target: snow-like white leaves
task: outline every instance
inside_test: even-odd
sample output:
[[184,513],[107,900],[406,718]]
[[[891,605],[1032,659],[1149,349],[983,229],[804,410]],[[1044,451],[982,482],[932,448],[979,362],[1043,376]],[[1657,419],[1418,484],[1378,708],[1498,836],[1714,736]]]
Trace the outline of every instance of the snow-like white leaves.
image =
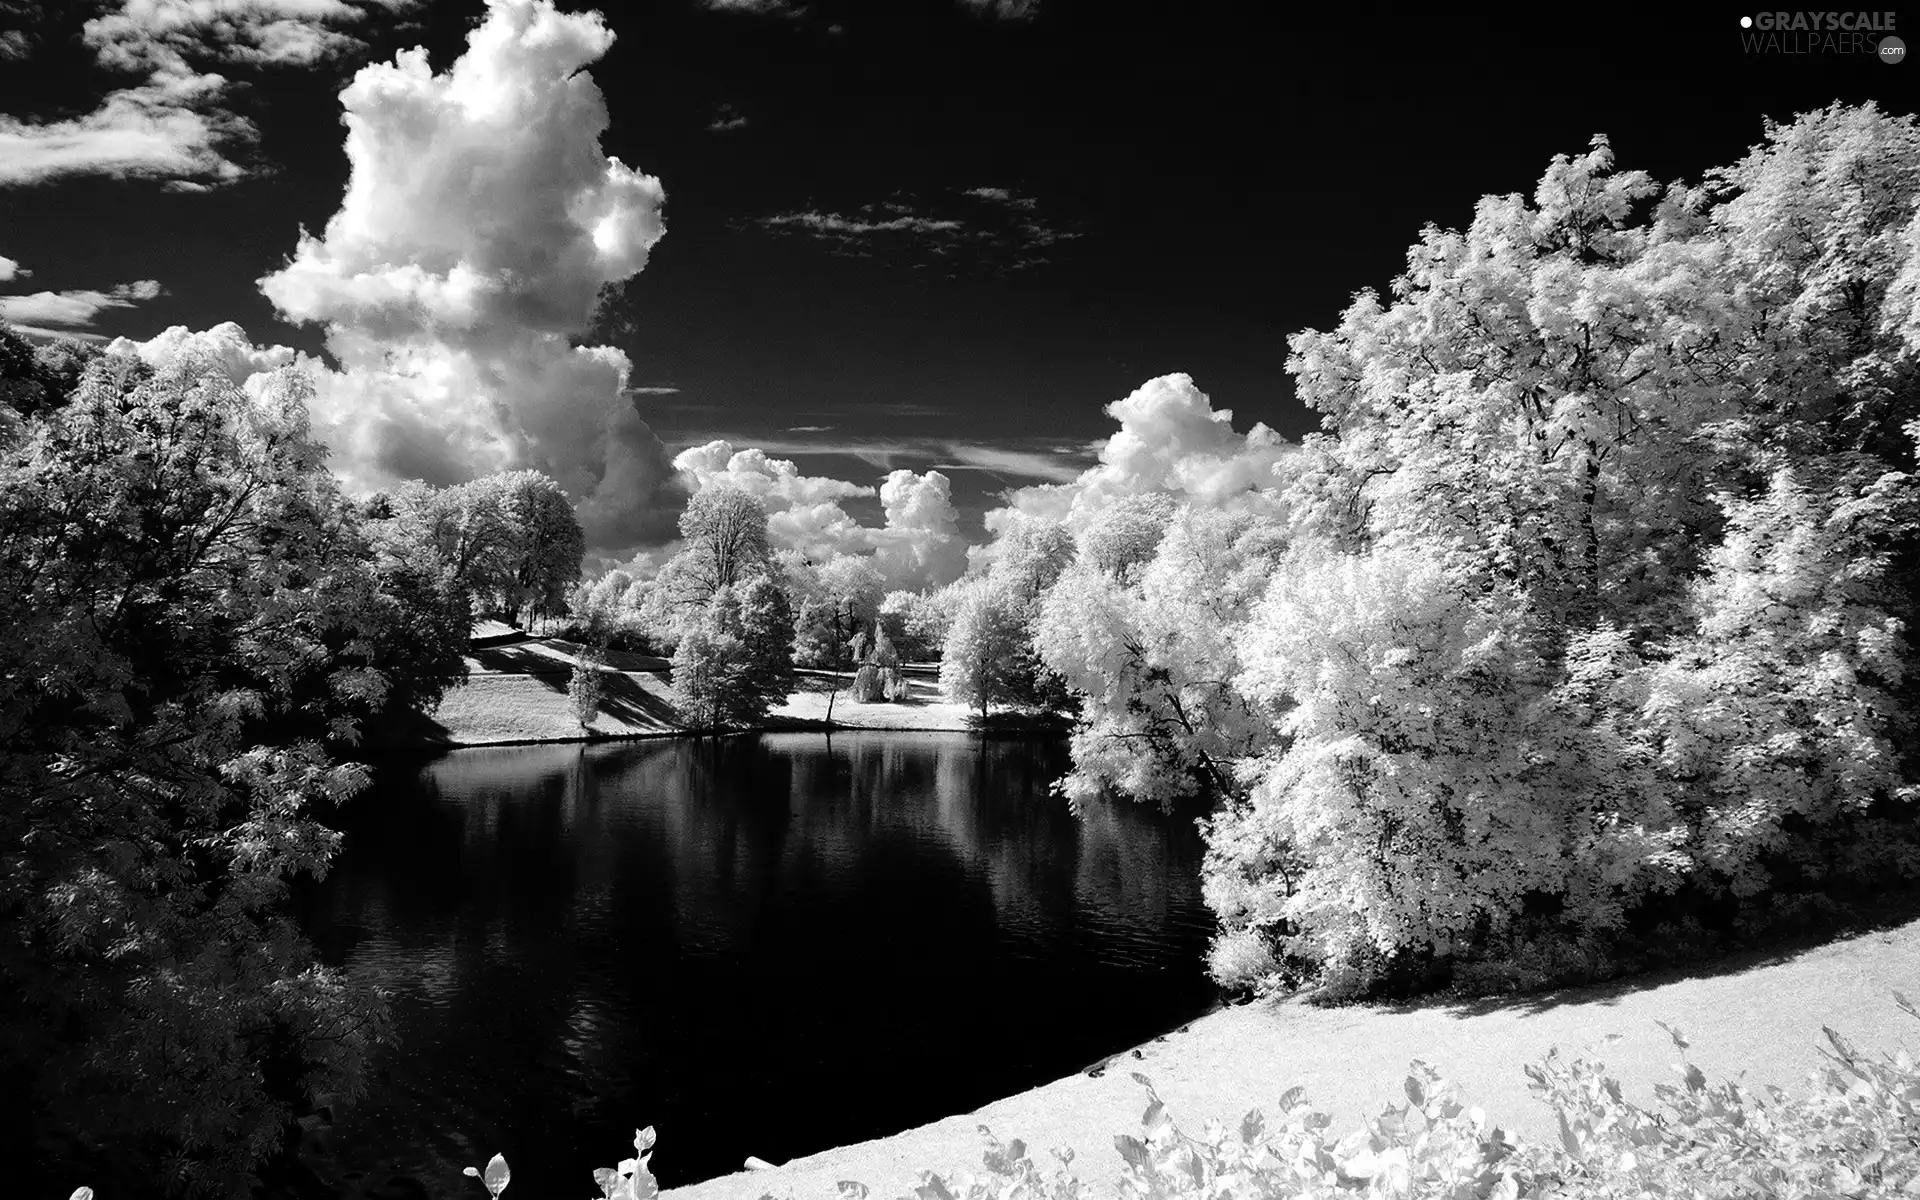
[[1272,946],[1356,982],[1392,953],[1490,946],[1528,900],[1551,897],[1562,932],[1607,929],[1652,894],[1686,880],[1709,892],[1756,895],[1781,863],[1807,876],[1912,867],[1910,844],[1869,814],[1911,796],[1892,737],[1907,652],[1900,613],[1912,605],[1887,585],[1892,551],[1916,537],[1911,392],[1920,124],[1838,106],[1770,130],[1768,143],[1703,190],[1659,192],[1643,174],[1615,171],[1609,147],[1553,162],[1533,198],[1487,197],[1465,233],[1428,228],[1389,300],[1363,293],[1333,332],[1300,334],[1290,364],[1302,396],[1327,417],[1288,471],[1289,551],[1239,643],[1249,700],[1284,712],[1273,753],[1239,763],[1252,800],[1212,820],[1206,895],[1225,925],[1214,965],[1238,978]]
[[[1075,768],[1057,787],[1076,806],[1108,791],[1165,806],[1199,791],[1230,797],[1241,792],[1233,773],[1237,761],[1263,751],[1273,735],[1272,709],[1250,701],[1244,690],[1243,629],[1280,548],[1280,527],[1274,519],[1202,506],[1181,511],[1162,529],[1151,508],[1131,515],[1121,506],[1116,519],[1082,540],[1082,557],[1049,590],[1034,627],[1034,644],[1045,663],[1082,697],[1082,719],[1072,738]],[[1120,525],[1119,536],[1103,540],[1099,534]]]

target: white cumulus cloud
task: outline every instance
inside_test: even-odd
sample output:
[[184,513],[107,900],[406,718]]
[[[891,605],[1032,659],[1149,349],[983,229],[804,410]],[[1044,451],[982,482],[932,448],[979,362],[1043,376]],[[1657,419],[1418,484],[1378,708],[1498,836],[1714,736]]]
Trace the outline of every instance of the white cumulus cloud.
[[18,261],[0,254],[0,282],[8,282],[18,277],[30,276],[33,272],[21,266]]
[[716,440],[683,451],[673,459],[673,466],[685,475],[690,492],[721,484],[734,486],[766,501],[808,505],[876,494],[874,488],[822,476],[804,476],[791,460],[773,458],[760,448],[735,449],[726,440]]
[[950,582],[962,573],[967,563],[966,541],[960,532],[948,478],[936,469],[919,474],[906,470],[895,470],[886,477],[879,494],[885,513],[885,526],[873,534],[875,563],[891,588],[921,589]]
[[1206,504],[1277,503],[1275,468],[1298,448],[1261,422],[1242,435],[1233,430],[1231,409],[1214,410],[1208,396],[1184,372],[1150,379],[1126,397],[1103,409],[1121,425],[1098,450],[1099,463],[1070,482],[1025,487],[1008,493],[1008,505],[985,515],[989,530],[1001,529],[1017,514],[1077,523],[1121,496],[1163,492]]
[[109,354],[133,353],[155,367],[167,367],[185,360],[195,360],[218,367],[236,383],[245,385],[254,377],[291,365],[316,366],[286,346],[259,347],[253,343],[243,328],[232,322],[226,322],[207,330],[196,332],[185,326],[172,326],[153,338],[138,342],[124,338],[117,338],[105,348]]
[[823,476],[804,476],[791,460],[772,458],[761,447],[736,450],[729,441],[717,440],[682,451],[674,460],[690,491],[729,484],[762,499],[769,511],[769,534],[777,547],[795,550],[818,562],[837,554],[871,554],[889,587],[919,588],[951,581],[965,566],[965,548],[947,478],[936,470],[920,474],[903,469],[890,472],[877,490],[886,520],[881,528],[862,526],[839,505],[842,500],[876,495],[876,488]]
[[803,475],[792,461],[772,457],[756,447],[736,451],[730,441],[716,440],[683,451],[672,460],[690,493],[721,485],[736,487],[763,500],[769,511],[769,532],[775,543],[821,561],[835,553],[860,553],[870,548],[865,532],[840,505],[839,500],[873,495],[876,489],[829,477]]
[[415,477],[440,484],[514,466],[547,470],[574,497],[590,546],[605,553],[634,548],[666,537],[682,498],[666,452],[627,394],[631,363],[616,347],[572,345],[589,327],[600,290],[640,272],[664,230],[662,184],[603,153],[598,142],[609,123],[604,97],[584,68],[603,57],[615,37],[597,13],[562,14],[547,0],[490,0],[486,20],[469,34],[467,51],[437,75],[422,48],[362,69],[342,95],[351,178],[342,204],[319,236],[303,234],[288,265],[260,280],[262,290],[289,320],[321,323],[340,369],[318,377],[313,417],[349,484],[368,489]]

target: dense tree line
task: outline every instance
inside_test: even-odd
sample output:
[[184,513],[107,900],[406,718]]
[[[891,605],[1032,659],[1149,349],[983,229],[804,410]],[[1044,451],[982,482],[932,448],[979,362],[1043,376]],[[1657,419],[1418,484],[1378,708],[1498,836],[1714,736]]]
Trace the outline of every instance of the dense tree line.
[[[672,654],[674,684],[683,717],[694,729],[750,726],[787,698],[794,685],[796,666],[842,671],[873,668],[860,688],[862,700],[886,700],[905,696],[896,652],[883,631],[884,580],[872,556],[835,553],[818,563],[793,550],[773,551],[765,502],[731,483],[709,483],[691,496],[680,520],[680,549],[653,573],[616,569],[571,590],[570,601],[576,633],[593,642],[627,637],[641,648]],[[912,595],[900,593],[901,612],[914,606]]]
[[323,873],[339,842],[311,810],[349,798],[367,782],[364,768],[342,759],[364,722],[396,709],[425,709],[462,677],[468,613],[441,576],[383,548],[356,506],[342,497],[307,426],[305,377],[283,371],[244,391],[210,363],[152,369],[132,357],[96,357],[65,374],[56,355],[36,352],[33,376],[9,357],[0,438],[0,736],[0,1095],[8,1097],[9,1164],[56,1163],[117,1194],[242,1194],[317,1092],[354,1092],[367,1053],[388,1030],[382,998],[322,965],[279,905],[291,875]]
[[564,614],[569,594],[580,577],[585,540],[571,501],[553,478],[533,469],[500,472],[440,489],[416,481],[366,501],[365,510],[383,550],[395,557],[429,565],[467,596],[476,613],[495,613],[524,628],[536,618]]
[[1222,924],[1213,967],[1229,983],[1318,979],[1357,988],[1406,970],[1536,946],[1690,938],[1920,873],[1913,804],[1911,627],[1920,518],[1913,472],[1920,427],[1920,130],[1870,108],[1835,107],[1774,128],[1748,158],[1687,187],[1616,169],[1608,144],[1554,161],[1532,197],[1486,197],[1464,233],[1428,228],[1388,297],[1362,292],[1333,331],[1297,335],[1289,368],[1324,427],[1278,468],[1272,507],[1115,508],[1095,516],[1031,631],[1045,660],[1083,704],[1067,796],[1210,797],[1206,893]]
[[[1213,967],[1225,982],[1265,984],[1311,978],[1357,988],[1429,964],[1497,955],[1530,945],[1685,939],[1920,872],[1913,818],[1911,625],[1920,516],[1913,479],[1920,316],[1920,138],[1912,119],[1839,106],[1775,127],[1741,163],[1671,187],[1617,167],[1606,141],[1552,163],[1532,196],[1487,196],[1466,231],[1426,230],[1388,296],[1362,291],[1334,330],[1295,336],[1288,370],[1324,428],[1287,453],[1258,427],[1241,442],[1215,435],[1183,376],[1154,382],[1110,412],[1200,432],[1212,458],[1159,464],[1137,433],[1116,438],[1097,484],[1006,512],[959,582],[928,593],[884,595],[869,561],[759,556],[795,615],[794,650],[803,663],[840,667],[855,644],[938,648],[945,691],[984,718],[997,705],[1047,706],[1075,713],[1074,768],[1059,788],[1076,805],[1106,794],[1209,806],[1207,895],[1223,925]],[[681,565],[605,600],[668,631]]]

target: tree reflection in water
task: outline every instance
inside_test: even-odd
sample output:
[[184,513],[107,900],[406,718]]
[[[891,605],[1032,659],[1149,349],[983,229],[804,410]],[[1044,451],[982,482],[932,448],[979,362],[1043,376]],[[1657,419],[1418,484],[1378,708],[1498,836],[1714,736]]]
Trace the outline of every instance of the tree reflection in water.
[[460,1167],[504,1150],[529,1195],[564,1194],[641,1123],[662,1129],[655,1169],[669,1186],[737,1169],[747,1154],[780,1160],[940,1118],[1059,1076],[1197,1015],[1213,997],[1202,964],[1209,923],[1197,889],[1201,843],[1189,817],[1097,804],[1077,821],[1047,789],[1066,767],[1065,744],[941,734],[866,733],[463,750],[434,760],[384,763],[375,787],[339,816],[348,841],[331,878],[303,894],[304,916],[323,953],[393,989],[404,1046],[384,1058],[384,1080],[337,1124],[322,1173],[413,1174],[433,1195],[462,1196]]

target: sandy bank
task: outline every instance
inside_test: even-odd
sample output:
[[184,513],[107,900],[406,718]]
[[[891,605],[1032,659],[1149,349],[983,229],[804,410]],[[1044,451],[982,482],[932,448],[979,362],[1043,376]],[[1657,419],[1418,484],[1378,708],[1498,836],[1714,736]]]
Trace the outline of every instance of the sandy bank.
[[1151,1078],[1177,1120],[1196,1132],[1208,1117],[1236,1122],[1249,1108],[1268,1108],[1291,1086],[1300,1085],[1342,1133],[1398,1098],[1409,1061],[1430,1061],[1498,1124],[1535,1139],[1553,1136],[1552,1113],[1529,1095],[1523,1068],[1557,1045],[1568,1054],[1592,1048],[1636,1103],[1653,1104],[1653,1084],[1674,1079],[1675,1049],[1656,1021],[1674,1024],[1694,1043],[1688,1055],[1712,1079],[1737,1076],[1803,1093],[1807,1074],[1821,1064],[1822,1025],[1831,1025],[1868,1052],[1920,1047],[1920,1025],[1895,1008],[1892,989],[1920,996],[1920,921],[1782,957],[1748,955],[1684,972],[1665,972],[1595,988],[1484,1003],[1318,1008],[1295,1001],[1225,1009],[1111,1059],[1098,1078],[1082,1073],[896,1136],[821,1152],[768,1171],[744,1172],[665,1192],[671,1200],[754,1200],[765,1193],[802,1200],[834,1197],[839,1179],[863,1181],[880,1197],[910,1196],[916,1170],[977,1171],[984,1143],[977,1126],[1026,1140],[1039,1163],[1051,1167],[1050,1148],[1072,1147],[1081,1179],[1108,1195],[1123,1165],[1112,1144],[1115,1133],[1136,1133],[1145,1093],[1129,1076],[1137,1070]]

